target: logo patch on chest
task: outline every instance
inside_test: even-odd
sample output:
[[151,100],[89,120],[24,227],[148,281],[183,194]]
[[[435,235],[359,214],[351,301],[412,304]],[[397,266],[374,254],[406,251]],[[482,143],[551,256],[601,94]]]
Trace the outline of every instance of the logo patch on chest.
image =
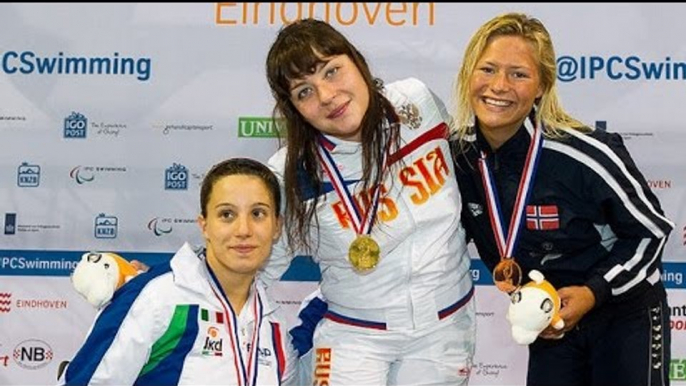
[[207,330],[204,342],[202,351],[202,355],[207,356],[223,356],[223,340],[220,335],[219,330],[215,327],[209,327]]
[[399,108],[397,112],[400,119],[402,123],[408,126],[412,129],[417,129],[421,126],[422,118],[419,109],[414,103],[408,103],[403,105]]
[[472,216],[472,217],[476,217],[482,214],[483,212],[483,206],[477,203],[467,203],[468,208]]
[[200,329],[206,329],[202,350],[202,355],[207,356],[223,356],[223,341],[221,331],[220,329],[224,328],[225,320],[224,314],[218,311],[201,308],[198,316]]
[[527,229],[532,230],[556,230],[560,228],[559,211],[557,205],[527,205],[526,210],[526,221]]

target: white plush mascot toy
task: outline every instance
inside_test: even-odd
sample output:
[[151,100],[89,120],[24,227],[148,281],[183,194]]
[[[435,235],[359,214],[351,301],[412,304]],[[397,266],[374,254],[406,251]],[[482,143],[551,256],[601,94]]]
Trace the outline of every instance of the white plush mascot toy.
[[71,277],[72,282],[76,290],[90,303],[94,306],[99,309],[111,300],[115,291],[139,273],[131,263],[115,253],[106,252],[102,253],[98,252],[88,252],[83,254]]
[[508,309],[507,318],[511,325],[512,335],[517,344],[527,345],[535,341],[539,334],[550,325],[559,330],[564,327],[564,321],[559,315],[561,302],[556,290],[544,277],[540,271],[533,270],[528,273],[532,280],[516,291],[511,294],[511,302]]

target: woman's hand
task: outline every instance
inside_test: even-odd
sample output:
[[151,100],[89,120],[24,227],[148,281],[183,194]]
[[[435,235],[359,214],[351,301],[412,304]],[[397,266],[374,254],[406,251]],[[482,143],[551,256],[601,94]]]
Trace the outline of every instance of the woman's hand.
[[561,288],[557,291],[561,301],[560,317],[564,320],[564,326],[561,330],[557,330],[550,326],[543,331],[539,336],[545,339],[560,339],[564,333],[574,328],[585,314],[589,312],[595,305],[595,296],[589,287],[585,286],[571,286]]

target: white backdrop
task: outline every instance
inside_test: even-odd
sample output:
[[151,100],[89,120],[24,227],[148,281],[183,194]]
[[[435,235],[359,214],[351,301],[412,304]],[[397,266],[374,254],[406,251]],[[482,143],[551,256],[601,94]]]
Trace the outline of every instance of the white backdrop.
[[[164,4],[0,4],[0,220],[5,228],[0,234],[0,384],[54,384],[58,363],[74,355],[96,312],[72,290],[68,277],[75,261],[87,250],[109,250],[150,263],[168,258],[185,240],[200,241],[194,220],[198,211],[199,184],[206,169],[228,156],[249,156],[265,161],[278,147],[269,120],[272,104],[264,73],[266,52],[283,22],[310,15],[328,19],[362,49],[376,75],[387,81],[412,76],[422,79],[449,103],[453,80],[469,37],[485,20],[505,11],[523,11],[538,17],[548,26],[557,48],[561,97],[569,111],[589,124],[622,133],[628,148],[677,227],[666,245],[664,278],[669,288],[673,337],[671,375],[674,384],[686,384],[686,263],[686,152],[686,42],[685,5],[581,5],[382,3],[262,3]],[[515,385],[524,383],[526,349],[513,343],[503,314],[508,300],[495,289],[478,257],[473,253],[478,309],[478,340],[472,385]],[[305,263],[290,270],[277,293],[281,303],[295,310],[300,298],[316,286],[316,271]]]

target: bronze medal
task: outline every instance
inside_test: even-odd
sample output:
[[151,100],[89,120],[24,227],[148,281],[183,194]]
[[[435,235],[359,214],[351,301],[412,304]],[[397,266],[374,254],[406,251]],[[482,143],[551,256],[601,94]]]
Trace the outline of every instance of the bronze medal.
[[520,285],[522,280],[522,271],[519,265],[515,262],[513,258],[503,258],[496,266],[493,272],[493,279],[497,288],[502,291],[508,293],[514,292]]
[[365,273],[375,268],[379,262],[380,256],[380,248],[376,241],[367,235],[359,235],[350,246],[349,251],[349,260],[355,270],[362,273]]

